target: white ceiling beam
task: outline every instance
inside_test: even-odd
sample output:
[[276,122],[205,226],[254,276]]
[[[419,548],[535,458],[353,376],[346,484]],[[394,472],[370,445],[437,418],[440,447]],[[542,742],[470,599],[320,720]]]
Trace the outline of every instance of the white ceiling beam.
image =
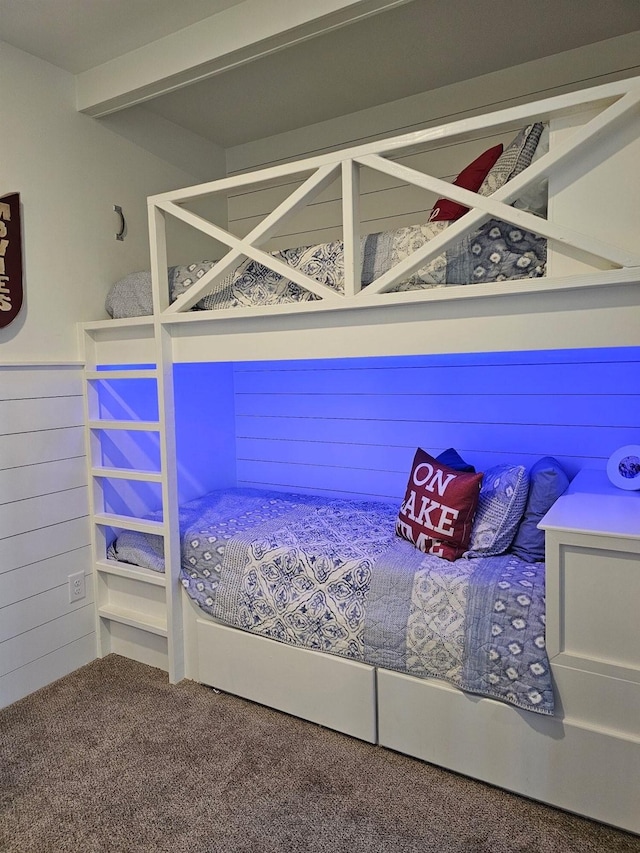
[[170,35],[81,73],[76,76],[77,109],[94,117],[101,117],[193,83],[331,30],[403,4],[410,0],[245,0],[240,3]]

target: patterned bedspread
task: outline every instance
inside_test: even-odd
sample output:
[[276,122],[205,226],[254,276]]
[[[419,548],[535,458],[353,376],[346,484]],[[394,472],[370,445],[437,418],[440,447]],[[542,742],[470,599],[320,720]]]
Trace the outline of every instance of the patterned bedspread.
[[[493,218],[441,255],[430,261],[391,290],[401,291],[440,287],[450,285],[512,280],[545,276],[547,240]],[[315,295],[256,261],[247,259],[195,305],[196,309],[209,310],[246,306],[257,306],[317,300]],[[362,283],[365,287],[436,236],[447,226],[447,222],[434,222],[368,235],[361,243]],[[340,240],[326,243],[273,252],[273,256],[293,268],[338,291],[344,290],[344,246]],[[212,266],[212,261],[183,268],[173,267],[170,274],[172,300],[182,294],[192,283]]]
[[[378,502],[354,502],[244,489],[213,492],[183,511],[183,554],[181,576],[184,588],[203,610],[223,622],[275,640],[346,657],[417,676],[441,678],[465,690],[501,700],[543,714],[553,714],[553,693],[545,643],[544,564],[527,564],[510,555],[450,562],[419,551],[393,533],[397,506]],[[146,561],[144,537],[124,533],[114,551],[141,565]]]
[[[454,285],[541,277],[545,275],[547,247],[545,239],[497,220],[490,220],[472,234],[462,239],[446,252],[432,260],[392,289],[396,291],[414,290]],[[257,262],[246,259],[194,305],[195,310],[213,310],[246,306],[260,306],[318,300],[314,294]],[[365,287],[442,231],[447,223],[435,222],[369,235],[361,243],[362,283]],[[344,248],[341,240],[274,252],[275,258],[340,292],[344,289]],[[153,314],[150,272],[130,275],[113,285],[106,299],[106,311],[115,318]],[[172,302],[185,292],[214,265],[210,260],[199,263],[173,267],[169,271],[170,297]]]

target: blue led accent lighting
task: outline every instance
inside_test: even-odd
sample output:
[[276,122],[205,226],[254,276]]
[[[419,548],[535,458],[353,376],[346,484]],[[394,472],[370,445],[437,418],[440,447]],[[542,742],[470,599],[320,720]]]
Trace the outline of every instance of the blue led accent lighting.
[[574,350],[524,351],[238,363],[235,369],[236,451],[238,483],[314,492],[365,495],[396,500],[403,492],[410,463],[417,445],[435,454],[453,445],[479,471],[503,463],[531,465],[543,455],[557,456],[572,474],[583,467],[601,467],[615,447],[640,439],[640,348],[584,349]]
[[[175,364],[174,371],[179,487],[182,501],[209,490],[237,484],[305,492],[397,500],[403,492],[410,463],[417,445],[435,454],[451,446],[480,471],[504,462],[531,465],[544,454],[557,457],[572,475],[584,467],[602,467],[615,448],[640,441],[640,347],[499,352],[226,363]],[[141,379],[139,399],[126,396],[126,403],[145,412],[154,396]],[[108,382],[120,392],[120,382]]]
[[343,367],[350,367],[354,368],[381,365],[388,367],[403,367],[447,365],[517,364],[589,363],[595,361],[619,361],[640,362],[640,347],[611,347],[606,348],[506,351],[475,353],[457,353],[410,355],[353,357],[318,359],[283,360],[243,362],[243,366],[262,370],[276,369],[280,370],[310,368],[324,366],[336,368]]

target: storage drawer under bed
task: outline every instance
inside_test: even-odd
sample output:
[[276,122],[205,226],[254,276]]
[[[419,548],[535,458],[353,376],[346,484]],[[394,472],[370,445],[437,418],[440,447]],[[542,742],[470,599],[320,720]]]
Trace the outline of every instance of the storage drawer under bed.
[[375,669],[370,666],[323,653],[291,646],[196,616],[196,638],[198,653],[198,674],[190,673],[190,677],[216,688],[291,714],[372,743],[377,740],[375,684]]

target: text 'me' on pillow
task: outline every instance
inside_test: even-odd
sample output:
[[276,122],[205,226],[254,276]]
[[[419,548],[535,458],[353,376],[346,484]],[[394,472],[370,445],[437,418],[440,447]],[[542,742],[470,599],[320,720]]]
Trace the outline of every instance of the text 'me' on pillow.
[[[487,175],[503,152],[503,145],[499,144],[487,150],[462,170],[454,182],[455,185],[474,192],[478,191]],[[434,205],[429,221],[453,221],[458,219],[470,209],[465,206],[442,197]]]
[[467,549],[470,538],[483,474],[457,472],[431,456],[419,447],[415,454],[404,499],[396,522],[396,533],[413,544],[420,550],[453,561],[462,556]]

